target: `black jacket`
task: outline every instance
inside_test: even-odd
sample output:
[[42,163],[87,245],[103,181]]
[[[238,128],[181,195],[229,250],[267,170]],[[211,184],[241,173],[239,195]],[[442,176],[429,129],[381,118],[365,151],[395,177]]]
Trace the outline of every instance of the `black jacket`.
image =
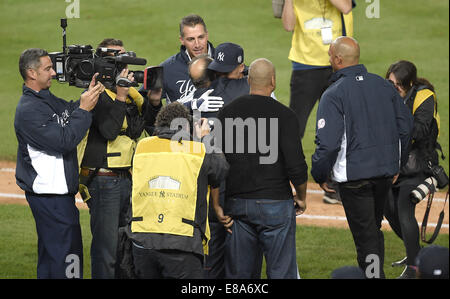
[[[140,136],[144,127],[144,119],[140,125],[136,119],[147,113],[148,106],[145,99],[141,109],[143,110],[139,115],[139,109],[135,102],[126,103],[118,100],[114,100],[104,91],[99,97],[97,104],[92,111],[93,116],[86,147],[81,165],[84,167],[95,168],[108,168],[107,158],[107,143],[114,140],[120,135],[125,135],[134,140]],[[125,117],[127,120],[127,127],[123,128]],[[133,148],[129,148],[130,152],[133,151]]]
[[[428,161],[435,165],[439,164],[438,152],[435,150],[441,146],[437,143],[438,131],[437,121],[434,117],[435,110],[437,113],[437,105],[435,99],[435,94],[433,93],[418,106],[413,115],[414,121],[411,139],[410,155],[412,154],[417,160],[417,164],[421,170],[420,172],[425,176],[429,173]],[[404,98],[405,105],[409,108],[411,113],[413,113],[413,107],[418,92],[425,89],[432,90],[426,86],[422,85],[423,86],[413,86]],[[404,176],[416,176],[415,172],[409,174],[407,168],[403,168],[401,172],[400,181],[404,180]]]
[[[232,197],[248,199],[266,199],[285,200],[292,199],[292,192],[289,181],[298,186],[307,181],[307,166],[303,152],[299,131],[299,125],[298,118],[292,110],[270,97],[255,95],[246,95],[234,100],[219,111],[218,118],[222,125],[222,149],[230,166],[230,171],[226,183],[226,200]],[[237,123],[245,121],[248,126],[242,126]],[[236,126],[230,127],[230,120],[235,122]]]

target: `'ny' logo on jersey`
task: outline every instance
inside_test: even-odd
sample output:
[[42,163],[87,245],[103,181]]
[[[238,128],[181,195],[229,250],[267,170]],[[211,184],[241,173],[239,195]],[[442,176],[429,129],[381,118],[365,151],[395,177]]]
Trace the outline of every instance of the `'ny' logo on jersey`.
[[219,61],[224,61],[224,53],[223,52],[219,52],[217,58]]

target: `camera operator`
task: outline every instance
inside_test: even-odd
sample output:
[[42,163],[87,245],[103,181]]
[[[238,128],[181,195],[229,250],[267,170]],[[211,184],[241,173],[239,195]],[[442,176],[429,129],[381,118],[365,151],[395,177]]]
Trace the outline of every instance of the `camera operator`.
[[75,195],[78,191],[78,176],[77,145],[85,135],[92,121],[91,111],[95,106],[99,96],[104,91],[104,86],[100,83],[95,84],[95,74],[87,91],[82,94],[79,102],[68,102],[53,95],[49,90],[52,78],[55,74],[51,59],[45,50],[33,48],[24,51],[21,55],[19,61],[19,70],[24,80],[23,93],[17,106],[14,125],[18,143],[16,181],[20,188],[25,191],[25,195],[34,216],[38,238],[38,251],[37,278],[69,278],[66,271],[73,259],[67,258],[77,256],[79,267],[73,271],[73,278],[82,278],[83,252],[81,230],[79,220],[79,212],[75,204]]
[[437,142],[439,124],[437,116],[437,100],[433,85],[425,79],[417,77],[417,70],[414,64],[408,61],[398,61],[390,66],[385,77],[392,83],[412,113],[414,120],[414,125],[412,133],[412,143],[407,164],[401,169],[400,174],[390,193],[385,209],[385,216],[393,230],[404,242],[407,257],[401,261],[392,264],[399,265],[407,264],[400,278],[415,278],[414,262],[420,249],[418,222],[415,217],[415,207],[417,202],[413,202],[410,197],[412,191],[432,175],[428,166],[429,161],[432,165],[438,165],[439,160],[436,149],[440,147]]
[[[118,235],[119,227],[125,226],[126,222],[125,217],[129,206],[131,191],[131,179],[130,170],[132,157],[136,145],[136,141],[140,136],[143,130],[144,99],[135,88],[116,85],[115,88],[105,90],[100,96],[97,105],[93,111],[93,119],[87,139],[87,143],[81,165],[80,182],[84,182],[88,189],[89,193],[86,199],[90,210],[92,239],[91,250],[91,264],[92,278],[117,278],[116,268]],[[118,50],[120,54],[125,52],[122,40],[113,39],[105,39],[97,47]],[[118,80],[134,82],[133,74],[125,67],[120,74]],[[107,51],[105,55],[115,55],[111,52]]]

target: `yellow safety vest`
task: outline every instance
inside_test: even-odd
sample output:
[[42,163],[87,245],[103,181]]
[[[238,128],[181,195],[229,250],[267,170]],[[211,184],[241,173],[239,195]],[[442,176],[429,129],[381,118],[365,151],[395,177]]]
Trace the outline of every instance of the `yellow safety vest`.
[[[108,168],[124,168],[131,167],[132,158],[136,145],[136,141],[125,135],[118,135],[116,139],[107,142],[107,163]],[[140,113],[142,113],[142,108],[144,100],[142,96],[135,88],[131,87],[126,100],[127,105],[131,103],[130,96],[136,104]],[[80,174],[81,164],[84,156],[89,134],[89,129],[77,147],[77,153],[79,172]],[[88,201],[91,197],[87,187],[83,182],[86,178],[80,178],[79,187],[79,191],[84,201]],[[105,89],[105,91],[112,100],[116,101],[116,94],[109,89]],[[128,126],[127,121],[125,116],[122,126],[122,131],[126,130]]]
[[[108,168],[122,168],[131,167],[131,161],[136,145],[136,141],[125,135],[118,135],[116,139],[107,142],[107,164]],[[141,94],[135,89],[131,87],[126,101],[127,105],[131,103],[130,97],[133,99],[137,106],[140,114],[141,113],[144,100]],[[77,145],[77,153],[79,168],[83,159],[89,133],[89,129],[82,141]],[[112,100],[116,101],[116,94],[112,91],[106,88],[105,91]],[[125,116],[122,126],[121,131],[126,131],[128,124]]]
[[132,215],[131,232],[136,233],[160,233],[192,237],[194,233],[194,227],[197,226],[202,234],[204,253],[208,254],[208,241],[210,237],[209,227],[207,219],[207,209],[203,214],[206,226],[202,228],[198,224],[200,219],[196,219],[197,200],[209,200],[209,189],[205,199],[197,199],[197,182],[205,155],[205,148],[202,143],[193,141],[185,141],[179,142],[154,136],[141,139],[137,146],[133,161]]
[[[331,4],[329,0],[294,0],[294,9],[296,17],[296,22],[292,40],[290,52],[288,58],[292,61],[304,64],[318,66],[330,66],[328,54],[329,45],[324,45],[322,41],[321,29],[324,24],[332,26],[332,32],[333,40],[343,35],[341,13],[338,9]],[[353,36],[353,16],[351,12],[344,16],[344,20],[346,32],[346,36]]]
[[[132,157],[136,146],[136,141],[125,135],[119,135],[113,140],[108,140],[107,145],[107,162],[108,168],[123,168],[131,166]],[[142,113],[143,98],[141,94],[134,88],[130,88],[128,95],[133,98],[138,108],[140,113]],[[116,94],[108,89],[105,89],[106,92],[111,99],[116,100]],[[126,118],[124,118],[121,131],[125,131],[128,126]],[[126,102],[127,104],[131,103],[130,99],[127,96]]]

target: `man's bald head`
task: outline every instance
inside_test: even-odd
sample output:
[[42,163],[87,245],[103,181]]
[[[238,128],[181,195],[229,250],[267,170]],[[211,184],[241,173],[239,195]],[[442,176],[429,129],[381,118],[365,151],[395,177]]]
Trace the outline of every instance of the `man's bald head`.
[[345,36],[341,36],[336,39],[330,46],[329,51],[330,61],[331,65],[335,71],[339,70],[346,67],[359,64],[360,48],[358,42],[354,39],[350,37]]
[[263,94],[268,96],[272,93],[275,88],[276,84],[275,79],[275,68],[273,64],[267,59],[263,58],[259,58],[252,62],[249,68],[248,80],[250,87],[250,94]]
[[211,78],[209,70],[207,69],[208,65],[214,60],[206,54],[201,55],[197,56],[190,61],[188,68],[189,75],[192,81],[194,86],[198,89],[199,88],[208,87],[210,83],[212,78]]

